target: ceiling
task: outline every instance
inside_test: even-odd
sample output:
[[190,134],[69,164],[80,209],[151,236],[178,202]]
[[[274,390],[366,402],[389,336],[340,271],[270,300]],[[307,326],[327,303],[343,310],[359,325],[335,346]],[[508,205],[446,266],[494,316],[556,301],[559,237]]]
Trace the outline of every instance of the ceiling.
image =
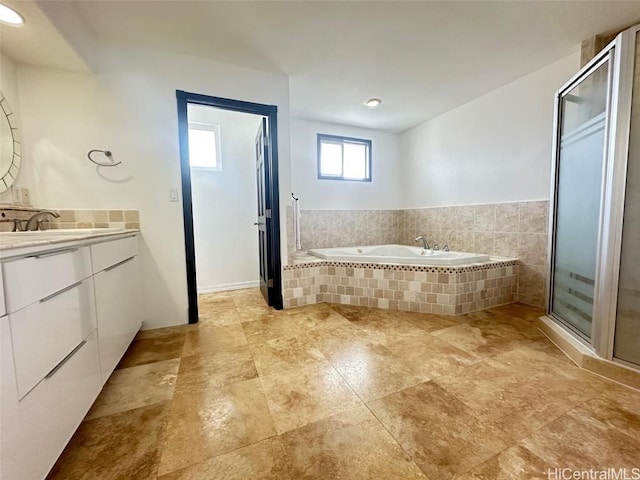
[[[456,107],[578,50],[582,39],[640,21],[640,1],[246,1],[176,1],[38,0],[37,5],[56,26],[62,35],[90,65],[99,44],[125,49],[131,46],[181,53],[290,76],[291,116],[398,132]],[[18,61],[35,63],[47,61],[17,45],[7,27],[3,27],[2,40],[14,43],[4,50]],[[376,109],[368,109],[361,104],[369,97],[380,97],[384,102]],[[23,6],[35,7],[33,1],[7,1],[23,11]],[[28,24],[31,20],[30,12],[24,11]],[[71,59],[67,68],[78,68]]]

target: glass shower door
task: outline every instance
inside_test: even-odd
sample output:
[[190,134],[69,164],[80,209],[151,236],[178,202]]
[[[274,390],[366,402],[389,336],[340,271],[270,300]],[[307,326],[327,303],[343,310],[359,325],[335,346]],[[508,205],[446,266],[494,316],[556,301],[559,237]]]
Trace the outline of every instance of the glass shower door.
[[609,81],[609,57],[605,57],[601,62],[585,73],[578,83],[560,94],[559,101],[557,143],[555,200],[552,245],[552,285],[550,295],[550,314],[586,340],[591,341],[596,273],[602,197],[607,121]]
[[625,197],[621,252],[615,331],[614,358],[636,365],[640,365],[640,182],[640,36],[636,35],[635,70],[632,99]]

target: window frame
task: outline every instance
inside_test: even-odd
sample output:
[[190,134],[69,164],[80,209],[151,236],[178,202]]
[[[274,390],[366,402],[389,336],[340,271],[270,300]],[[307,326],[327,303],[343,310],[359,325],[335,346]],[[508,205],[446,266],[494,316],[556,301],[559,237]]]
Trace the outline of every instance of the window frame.
[[[352,137],[318,133],[317,136],[317,178],[323,180],[353,181],[356,182],[372,182],[372,140]],[[344,143],[364,145],[366,150],[366,155],[365,174],[369,174],[364,178],[354,178],[344,177]],[[343,146],[342,165],[342,173],[340,176],[334,175],[323,175],[321,169],[321,148],[324,140],[328,141],[325,143],[338,143]]]
[[189,165],[191,169],[207,171],[213,171],[215,172],[222,171],[221,141],[220,125],[216,124],[193,121],[189,121],[187,127],[187,143],[190,129],[205,131],[213,131],[216,139],[216,166],[212,167],[210,166],[192,165],[190,151],[189,154]]

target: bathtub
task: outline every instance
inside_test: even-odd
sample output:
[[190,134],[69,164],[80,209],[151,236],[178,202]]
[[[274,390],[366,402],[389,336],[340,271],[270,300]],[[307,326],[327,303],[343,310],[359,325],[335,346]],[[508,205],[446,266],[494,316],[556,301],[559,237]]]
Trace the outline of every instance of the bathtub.
[[452,251],[448,252],[427,250],[419,247],[396,245],[379,245],[377,246],[369,246],[334,248],[317,249],[309,250],[308,253],[317,257],[331,261],[337,261],[371,263],[383,263],[442,266],[454,266],[489,262],[489,255]]

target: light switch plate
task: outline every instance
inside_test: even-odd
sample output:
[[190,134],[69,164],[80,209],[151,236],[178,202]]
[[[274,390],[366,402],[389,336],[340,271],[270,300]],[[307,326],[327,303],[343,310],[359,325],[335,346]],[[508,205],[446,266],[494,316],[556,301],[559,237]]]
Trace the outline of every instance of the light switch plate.
[[169,201],[172,202],[178,202],[178,189],[175,187],[171,187],[169,193]]

